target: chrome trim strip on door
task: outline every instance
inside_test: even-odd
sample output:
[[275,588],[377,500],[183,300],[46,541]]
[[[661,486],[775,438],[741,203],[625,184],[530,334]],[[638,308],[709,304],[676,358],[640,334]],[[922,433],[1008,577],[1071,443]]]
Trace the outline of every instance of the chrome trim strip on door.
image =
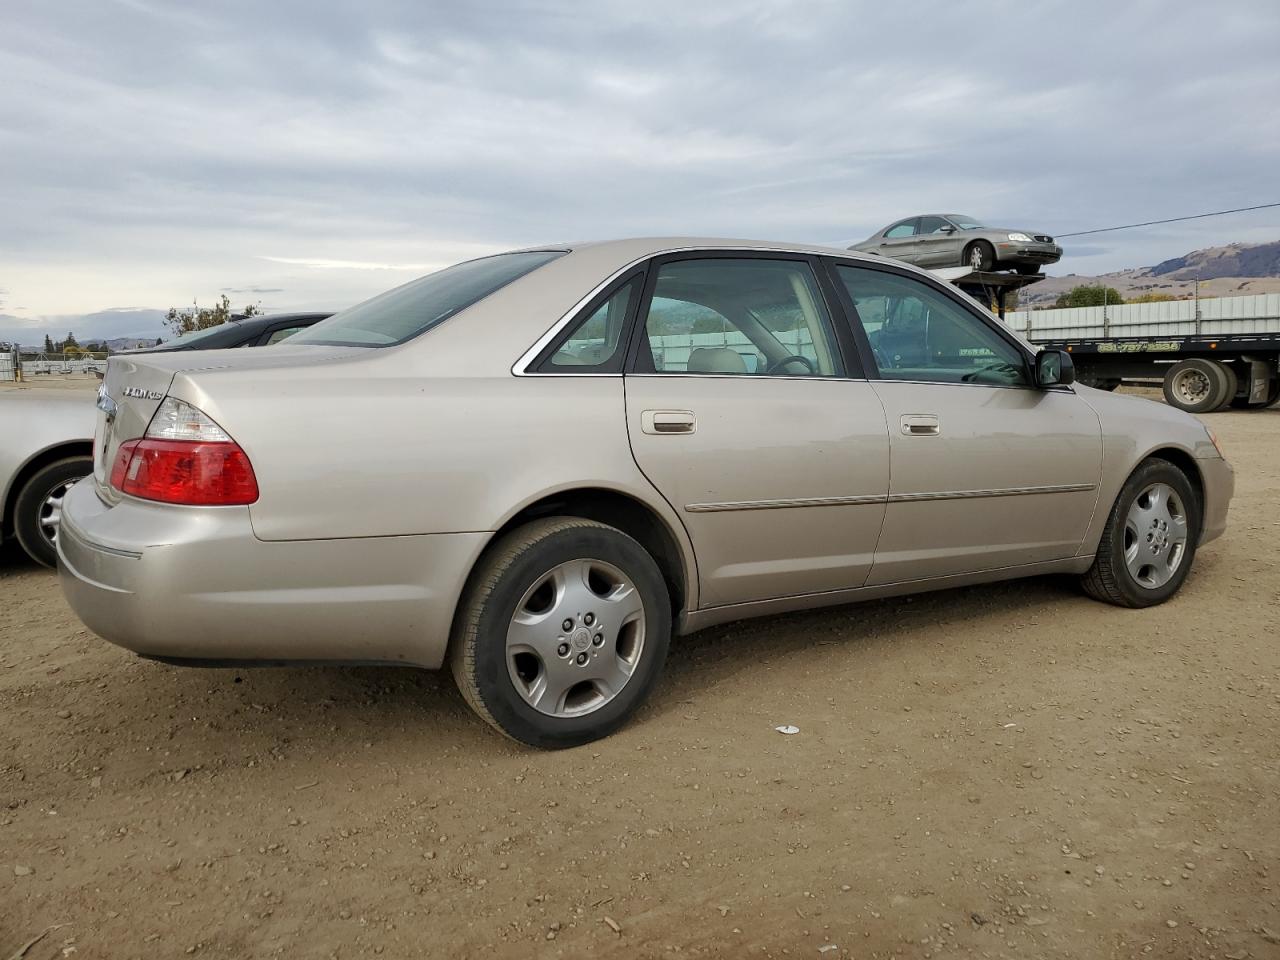
[[814,498],[781,499],[769,500],[687,504],[684,509],[692,513],[794,508],[874,504],[883,504],[886,500],[885,495],[869,495],[865,496]]
[[1096,484],[1065,484],[1044,486],[958,491],[944,491],[909,494],[871,495],[844,497],[800,498],[749,501],[693,503],[685,505],[684,510],[690,513],[702,513],[778,509],[934,501],[1082,492],[1096,490]]
[[946,500],[988,498],[1095,491],[1097,484],[1084,483],[1012,488],[1005,488],[917,493],[891,494],[887,502],[894,503]]

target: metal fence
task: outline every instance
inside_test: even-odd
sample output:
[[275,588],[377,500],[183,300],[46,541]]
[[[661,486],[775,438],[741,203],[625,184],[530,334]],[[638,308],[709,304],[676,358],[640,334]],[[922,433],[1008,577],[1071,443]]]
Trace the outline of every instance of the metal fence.
[[0,353],[0,382],[14,381],[16,378],[14,359],[14,354],[4,351]]
[[79,375],[83,376],[92,375],[102,376],[106,371],[107,360],[90,357],[76,357],[59,359],[42,358],[21,361],[22,376],[27,379],[37,376],[57,375],[62,376]]

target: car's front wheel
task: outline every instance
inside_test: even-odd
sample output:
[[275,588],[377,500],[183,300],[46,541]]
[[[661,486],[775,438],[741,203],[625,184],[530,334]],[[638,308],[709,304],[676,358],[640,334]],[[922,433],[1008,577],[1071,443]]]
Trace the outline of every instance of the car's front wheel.
[[984,272],[993,270],[996,264],[996,260],[994,247],[988,242],[983,240],[977,240],[964,249],[964,265],[969,266],[973,271]]
[[1187,577],[1195,555],[1201,523],[1201,505],[1192,484],[1180,469],[1166,460],[1151,458],[1140,465],[1128,479],[1110,513],[1092,566],[1081,579],[1085,591],[1095,599],[1136,609],[1162,603],[1177,592]]
[[49,464],[41,468],[24,483],[14,502],[14,531],[22,547],[35,561],[52,568],[57,562],[56,543],[60,525],[63,499],[70,487],[92,471],[92,460],[88,457],[70,457]]
[[670,640],[672,619],[669,594],[656,562],[638,542],[613,527],[581,518],[561,517],[534,521],[507,534],[485,554],[469,582],[456,619],[451,644],[451,667],[461,693],[480,717],[514,740],[541,748],[571,747],[603,737],[620,727],[645,699],[662,670]]

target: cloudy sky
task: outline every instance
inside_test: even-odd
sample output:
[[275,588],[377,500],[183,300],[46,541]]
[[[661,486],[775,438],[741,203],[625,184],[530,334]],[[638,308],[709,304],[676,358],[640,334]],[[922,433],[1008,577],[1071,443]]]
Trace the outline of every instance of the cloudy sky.
[[[998,223],[1058,233],[1280,200],[1280,5],[1273,0],[1212,5],[1071,2],[981,6],[968,3],[763,2],[495,3],[100,0],[4,0],[0,57],[0,330],[75,328],[79,337],[142,333],[143,309],[210,301],[222,292],[273,311],[343,305],[467,256],[531,243],[634,235],[703,234],[849,243],[906,214],[946,208]],[[1151,263],[1207,245],[1280,239],[1280,209],[1079,239],[1055,272],[1091,273]]]

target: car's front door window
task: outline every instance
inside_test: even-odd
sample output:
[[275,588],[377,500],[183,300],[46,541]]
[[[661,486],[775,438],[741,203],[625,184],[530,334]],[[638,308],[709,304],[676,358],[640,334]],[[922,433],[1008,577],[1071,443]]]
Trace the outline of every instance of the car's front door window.
[[795,376],[839,376],[841,371],[830,319],[810,264],[802,261],[737,257],[671,261],[660,266],[644,324],[649,356],[642,355],[643,367],[658,373]]
[[884,379],[950,383],[976,383],[1007,386],[1025,386],[1031,384],[1024,354],[957,301],[921,281],[885,271],[849,265],[838,265],[836,271],[854,303],[858,318],[868,338],[879,374]]

